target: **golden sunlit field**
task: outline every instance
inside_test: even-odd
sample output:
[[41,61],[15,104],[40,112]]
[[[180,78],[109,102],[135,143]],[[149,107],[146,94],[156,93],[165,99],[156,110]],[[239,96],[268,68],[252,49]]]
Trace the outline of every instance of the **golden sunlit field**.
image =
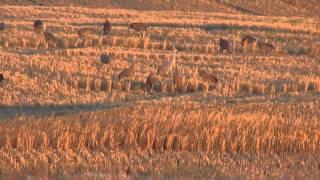
[[[0,22],[6,23],[6,28],[0,32],[0,71],[4,76],[4,81],[0,82],[0,178],[11,177],[46,177],[95,179],[199,179],[246,179],[250,178],[265,179],[277,178],[284,179],[300,178],[316,179],[320,177],[320,22],[317,18],[307,17],[257,16],[244,14],[166,11],[144,11],[70,7],[10,6],[0,6]],[[147,90],[146,79],[152,72],[156,74],[162,63],[174,59],[178,65],[179,75],[186,80],[176,85],[173,80],[177,68],[165,74],[155,75],[158,80],[151,91]],[[256,37],[258,41],[271,43],[276,48],[272,52],[250,45],[245,50],[240,42],[246,34]],[[33,23],[39,19],[43,20],[47,30],[53,33],[58,39],[57,43],[47,42],[45,38],[34,30]],[[135,63],[135,72],[132,76],[118,80],[117,75]],[[141,33],[127,27],[134,22],[145,23],[149,29]],[[205,71],[217,77],[218,82],[208,83],[199,75],[199,71]],[[220,52],[219,38],[229,41],[230,52]],[[103,32],[103,24],[107,18],[113,27],[106,36]],[[77,31],[82,28],[90,28],[90,33],[80,38]],[[100,55],[107,55],[112,60],[107,64],[102,64]]]

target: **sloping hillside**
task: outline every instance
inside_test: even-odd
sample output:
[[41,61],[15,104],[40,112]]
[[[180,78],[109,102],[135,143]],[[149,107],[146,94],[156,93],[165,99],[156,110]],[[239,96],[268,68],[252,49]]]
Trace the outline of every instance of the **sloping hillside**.
[[261,15],[286,16],[305,16],[320,17],[320,1],[316,0],[250,0],[252,1],[244,0],[89,0],[91,1],[83,0],[0,0],[0,5],[32,5],[55,6],[80,6],[93,7],[118,8],[144,10],[171,10],[192,11],[234,13],[243,13]]

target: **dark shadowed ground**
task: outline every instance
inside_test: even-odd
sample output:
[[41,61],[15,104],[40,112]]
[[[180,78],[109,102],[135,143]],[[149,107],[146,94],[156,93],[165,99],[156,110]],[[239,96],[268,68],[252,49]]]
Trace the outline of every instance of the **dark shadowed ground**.
[[209,0],[205,1],[193,0],[172,0],[168,1],[152,0],[81,0],[0,0],[0,5],[28,5],[51,6],[75,6],[107,8],[121,8],[125,9],[148,10],[165,10],[169,11],[173,10],[186,11],[218,12],[227,13],[238,13],[254,15],[290,16],[299,16],[320,17],[320,0],[297,0],[293,1],[289,0],[257,0],[253,1],[241,0]]

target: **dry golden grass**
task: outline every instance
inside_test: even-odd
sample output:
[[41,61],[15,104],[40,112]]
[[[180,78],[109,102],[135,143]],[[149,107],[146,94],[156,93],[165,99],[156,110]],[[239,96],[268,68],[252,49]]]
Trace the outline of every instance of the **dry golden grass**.
[[[0,33],[0,73],[4,73],[5,81],[0,84],[0,144],[0,171],[3,175],[74,177],[83,176],[111,178],[187,178],[259,177],[266,178],[319,177],[320,126],[318,109],[320,88],[319,59],[316,48],[320,41],[319,21],[311,18],[251,16],[217,13],[153,12],[141,12],[126,10],[111,10],[78,8],[2,6],[0,10],[3,14],[0,20],[10,25],[10,29]],[[158,68],[161,63],[172,59],[174,48],[178,49],[175,59],[179,64],[179,75],[186,78],[176,91],[172,72],[161,76],[151,93],[145,91],[147,77]],[[245,34],[251,34],[261,41],[275,45],[276,51],[267,54],[250,51],[244,53],[241,47],[241,38]],[[43,19],[49,31],[55,34],[59,40],[56,47],[49,47],[44,38],[33,31],[32,24],[35,19]],[[150,27],[143,38],[136,32],[128,29],[127,25],[132,22],[146,22]],[[203,70],[218,77],[219,83],[209,85],[201,80],[197,70]],[[120,81],[115,77],[134,62],[136,71],[132,76]],[[219,53],[219,40],[221,36],[230,42],[231,54]],[[109,35],[103,36],[103,24],[106,18],[114,25]],[[82,39],[78,37],[77,30],[84,27],[92,28],[92,32]],[[100,54],[108,54],[112,59],[109,64],[101,64]]]
[[[253,177],[261,174],[281,177],[289,174],[296,176],[302,175],[306,169],[313,176],[317,174],[320,136],[317,108],[320,106],[316,99],[300,100],[306,97],[293,97],[289,98],[275,98],[279,103],[269,102],[260,98],[246,101],[234,98],[232,103],[218,102],[214,105],[202,105],[198,103],[192,103],[184,98],[166,98],[159,101],[152,102],[130,103],[124,106],[107,110],[69,115],[57,115],[47,118],[21,117],[13,121],[2,122],[0,126],[1,133],[0,138],[0,155],[2,160],[0,166],[2,172],[7,173],[29,174],[37,176],[79,174],[86,172],[103,172],[109,174],[119,174],[136,176],[153,175],[184,176],[189,172],[191,177],[211,177],[248,175],[242,168],[253,166],[257,169],[250,169]],[[275,163],[270,169],[263,161]],[[241,162],[241,166],[237,167],[231,163],[233,161]],[[234,171],[222,170],[228,166],[234,168]],[[277,157],[276,159],[271,158],[268,154]],[[309,161],[310,156],[315,159]],[[287,157],[292,157],[290,162]],[[185,102],[182,106],[181,101]],[[261,163],[260,158],[264,159]]]

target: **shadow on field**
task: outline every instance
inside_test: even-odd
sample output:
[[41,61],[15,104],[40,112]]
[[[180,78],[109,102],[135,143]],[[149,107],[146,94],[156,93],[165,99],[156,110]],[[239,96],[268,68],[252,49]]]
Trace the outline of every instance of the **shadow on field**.
[[222,5],[226,6],[237,11],[248,14],[257,15],[264,15],[260,13],[254,11],[238,5],[231,3],[227,1],[221,0],[216,0],[216,2],[221,4]]
[[107,109],[115,107],[120,106],[119,104],[112,104],[114,105],[108,104],[75,104],[73,105],[26,105],[4,106],[0,106],[0,120],[12,119],[13,118],[21,116],[62,116],[68,114],[76,114],[83,111],[90,111],[102,109]]
[[[207,24],[199,25],[187,24],[167,23],[147,23],[148,26],[152,28],[174,28],[179,29],[192,28],[196,28],[201,29],[206,31],[223,30],[241,30],[260,31],[288,33],[295,33],[308,34],[313,33],[306,30],[295,30],[287,28],[274,28],[267,26],[246,25],[228,24],[221,23],[213,24]],[[76,26],[103,26],[103,23],[71,23],[71,25]],[[128,24],[126,23],[112,23],[112,25],[116,27],[119,26],[128,26]]]
[[220,24],[205,24],[207,25],[202,25],[200,28],[206,31],[221,30],[244,30],[257,31],[261,32],[262,31],[270,32],[285,33],[293,33],[308,34],[313,33],[306,30],[296,30],[285,28],[278,28],[276,29],[271,27],[265,26],[258,26],[254,25],[246,26],[238,25],[232,24],[234,25]]
[[[287,103],[301,102],[316,101],[320,100],[320,93],[315,93],[311,96],[307,94],[297,96],[291,95],[285,93],[281,95],[276,96],[271,94],[271,98],[268,94],[253,95],[255,94],[248,95],[248,94],[235,97],[217,96],[210,94],[201,94],[198,98],[194,98],[196,93],[188,93],[174,94],[170,93],[168,94],[158,94],[152,95],[145,97],[108,103],[81,104],[59,105],[20,105],[12,106],[0,105],[0,120],[8,120],[12,119],[16,117],[25,116],[45,117],[52,116],[56,117],[61,116],[78,114],[81,112],[88,112],[100,110],[109,110],[115,108],[127,107],[126,108],[134,106],[138,103],[152,103],[152,100],[159,100],[163,98],[176,98],[177,102],[181,101],[180,97],[190,97],[194,102],[214,107],[221,106],[226,106],[242,104],[249,104],[253,103],[257,104],[274,103],[278,104]],[[178,105],[182,106],[185,104],[182,103]]]
[[[140,101],[159,99],[163,97],[169,97],[173,95],[156,94],[158,95],[153,95],[146,97],[120,101],[108,103],[104,103],[82,104],[78,104],[56,105],[16,105],[12,106],[4,105],[0,105],[0,120],[8,120],[16,117],[25,116],[34,116],[38,117],[55,116],[61,116],[71,114],[77,114],[81,112],[87,112],[99,110],[105,110],[122,107],[129,107]],[[181,94],[182,96],[186,94]]]

